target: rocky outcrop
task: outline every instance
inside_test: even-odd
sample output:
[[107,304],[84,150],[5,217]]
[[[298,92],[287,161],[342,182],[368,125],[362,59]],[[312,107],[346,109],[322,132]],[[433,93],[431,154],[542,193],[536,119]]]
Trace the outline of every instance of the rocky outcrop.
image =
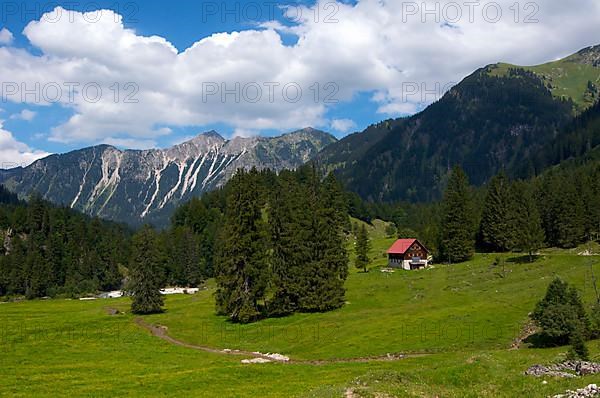
[[600,363],[589,362],[585,361],[566,361],[558,364],[546,365],[535,365],[526,370],[524,374],[538,377],[547,376],[564,377],[571,378],[580,376],[591,375],[600,373]]

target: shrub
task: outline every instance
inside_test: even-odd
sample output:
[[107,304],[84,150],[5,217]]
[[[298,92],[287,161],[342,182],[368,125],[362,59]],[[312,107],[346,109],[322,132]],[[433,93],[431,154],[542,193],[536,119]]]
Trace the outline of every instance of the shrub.
[[581,333],[582,339],[587,339],[590,335],[590,322],[578,293],[574,287],[569,287],[568,283],[556,278],[548,287],[545,297],[537,304],[531,316],[532,320],[541,328],[546,341],[554,345],[563,345],[568,343],[574,333]]

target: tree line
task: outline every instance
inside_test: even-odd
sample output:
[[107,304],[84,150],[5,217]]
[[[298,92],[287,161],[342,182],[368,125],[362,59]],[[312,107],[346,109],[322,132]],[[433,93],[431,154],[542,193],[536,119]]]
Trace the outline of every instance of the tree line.
[[[53,297],[75,297],[118,289],[129,289],[128,282],[138,269],[150,261],[152,272],[141,271],[155,279],[157,287],[172,286],[197,286],[213,275],[212,255],[215,235],[221,215],[217,209],[208,209],[202,200],[195,199],[175,211],[172,227],[161,232],[147,226],[135,233],[124,225],[89,217],[69,208],[52,205],[34,193],[26,203],[0,185],[0,296],[24,296],[28,298]],[[142,240],[150,249],[140,247]]]
[[0,185],[0,296],[8,295],[23,296],[30,298],[61,295],[72,296],[94,291],[115,289],[121,286],[123,278],[123,267],[128,261],[128,244],[130,232],[124,226],[94,218],[90,218],[68,208],[53,206],[34,194],[27,204]]

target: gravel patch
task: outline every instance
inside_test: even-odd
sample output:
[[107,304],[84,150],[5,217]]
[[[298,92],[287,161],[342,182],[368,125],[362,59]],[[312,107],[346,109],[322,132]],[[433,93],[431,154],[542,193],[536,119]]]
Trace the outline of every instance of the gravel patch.
[[589,362],[585,361],[566,361],[562,363],[549,365],[534,365],[525,371],[526,376],[527,375],[538,377],[547,376],[554,376],[558,377],[571,378],[586,375],[591,375],[600,373],[600,363]]

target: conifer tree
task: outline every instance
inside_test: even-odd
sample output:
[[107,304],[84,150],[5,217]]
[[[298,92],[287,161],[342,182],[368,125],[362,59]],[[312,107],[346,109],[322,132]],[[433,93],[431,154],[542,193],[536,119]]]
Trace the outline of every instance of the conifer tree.
[[543,246],[545,238],[538,209],[530,189],[525,183],[519,182],[514,184],[514,196],[516,200],[516,211],[518,222],[518,228],[516,228],[515,241],[515,247],[527,253],[529,257],[529,261],[533,262],[533,253]]
[[514,199],[511,190],[511,185],[505,173],[501,172],[490,180],[487,194],[484,203],[483,211],[480,226],[480,235],[483,245],[495,252],[504,252],[508,251],[514,247],[516,240],[516,208]]
[[563,180],[563,185],[560,186],[560,201],[558,217],[558,244],[562,247],[568,248],[576,246],[584,240],[585,236],[585,227],[583,202],[579,192],[578,187],[574,185],[572,181]]
[[306,285],[304,281],[306,272],[305,264],[310,256],[308,237],[309,228],[305,194],[294,172],[283,171],[275,183],[270,204],[269,220],[273,255],[272,261],[274,294],[269,306],[270,315],[280,316],[292,313],[298,309],[300,298]]
[[218,288],[216,294],[217,312],[227,316],[235,322],[247,323],[256,320],[261,315],[262,309],[259,304],[264,301],[269,275],[269,265],[266,226],[263,218],[258,181],[258,172],[254,169],[247,173],[241,170],[232,178],[227,199],[227,205],[220,238],[219,249],[216,260],[217,282]]
[[305,269],[305,289],[300,301],[300,309],[304,311],[326,311],[341,307],[345,301],[345,294],[344,283],[348,274],[348,257],[343,239],[344,217],[348,217],[340,185],[332,174],[329,174],[321,185],[315,166],[308,167],[306,184],[308,204],[306,208],[310,213],[306,215],[310,225],[308,241],[310,257]]
[[356,237],[355,253],[356,255],[355,264],[356,268],[361,269],[366,273],[370,260],[368,255],[370,248],[370,242],[367,230],[365,225],[363,224],[358,233]]
[[163,269],[163,260],[161,251],[159,247],[159,241],[155,231],[150,226],[144,226],[133,238],[132,245],[132,253],[129,265],[129,281],[127,290],[132,296],[132,303],[131,308],[133,313],[140,314],[148,314],[161,312],[164,303],[160,290],[162,281]]
[[472,207],[467,176],[461,168],[457,166],[452,170],[444,196],[443,203],[443,211],[441,227],[441,252],[442,258],[450,262],[459,262],[468,260],[473,256],[474,250],[474,237]]

